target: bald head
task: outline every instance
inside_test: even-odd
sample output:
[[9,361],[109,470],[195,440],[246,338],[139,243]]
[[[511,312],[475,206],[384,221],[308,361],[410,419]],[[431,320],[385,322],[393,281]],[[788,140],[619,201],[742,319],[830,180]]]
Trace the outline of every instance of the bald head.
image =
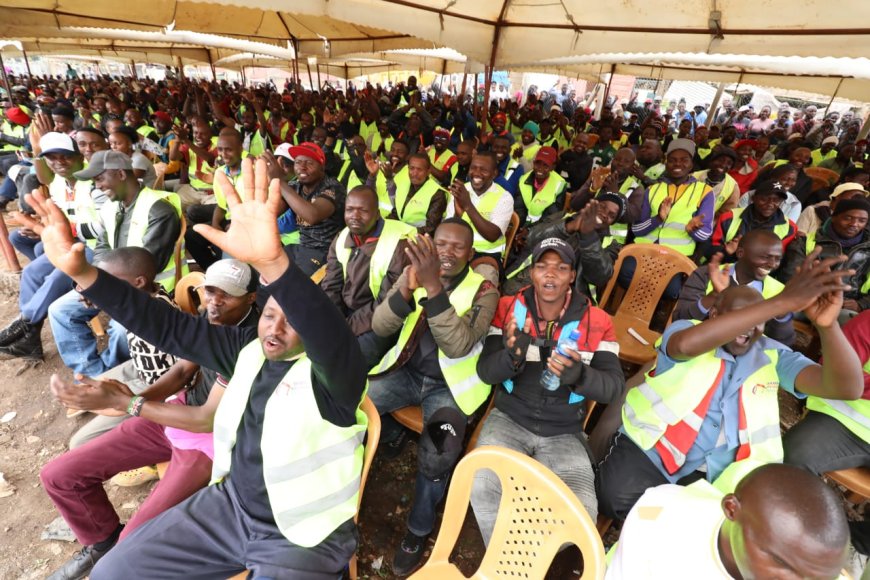
[[774,244],[782,245],[782,242],[778,236],[770,230],[755,229],[748,232],[742,236],[738,244],[738,248],[747,248],[752,246],[761,244],[765,245]]
[[724,291],[718,294],[713,306],[717,314],[722,314],[748,306],[764,300],[760,292],[749,286],[731,286]]
[[849,540],[849,530],[841,499],[816,476],[798,467],[779,464],[767,464],[752,471],[738,484],[733,494],[726,495],[721,502],[726,521],[720,532],[720,539],[724,539],[723,562],[732,574],[745,578],[799,577],[804,578],[837,578],[845,562]]

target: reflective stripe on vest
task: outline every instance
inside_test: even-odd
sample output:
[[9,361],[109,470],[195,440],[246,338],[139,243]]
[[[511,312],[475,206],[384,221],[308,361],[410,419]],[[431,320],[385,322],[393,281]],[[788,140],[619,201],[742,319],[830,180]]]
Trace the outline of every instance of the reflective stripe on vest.
[[96,233],[103,229],[103,227],[91,194],[93,187],[92,181],[76,181],[73,190],[73,200],[66,199],[67,186],[66,179],[56,174],[48,187],[51,200],[61,209],[71,223],[74,234],[84,241],[88,247],[92,249],[96,247],[97,239],[93,237],[87,238],[82,237],[82,226],[87,225],[89,231]]
[[520,163],[515,160],[511,160],[506,167],[504,177],[506,180],[510,180],[515,170],[520,167]]
[[[762,281],[762,293],[763,298],[768,299],[772,298],[777,295],[783,290],[784,286],[782,283],[770,276],[766,276]],[[706,293],[709,294],[713,292],[713,287],[712,282],[708,282]],[[724,270],[732,265],[726,264],[722,264],[719,269]]]
[[[702,182],[697,181],[688,185],[683,193],[673,205],[667,219],[661,224],[643,236],[636,236],[635,243],[657,243],[665,245],[686,256],[691,256],[695,249],[695,241],[686,230],[686,226],[700,206],[709,186]],[[660,204],[669,196],[667,183],[661,182],[651,186],[648,192],[651,216],[657,216]]]
[[430,176],[424,184],[408,199],[411,185],[409,174],[406,172],[397,176],[395,182],[395,208],[399,219],[406,224],[419,228],[425,225],[427,220],[427,214],[433,198],[436,194],[442,191],[440,184]]
[[156,134],[156,129],[150,126],[146,125],[142,125],[135,131],[141,136],[147,138],[151,138],[152,134]]
[[[489,396],[491,386],[484,383],[477,374],[477,362],[483,347],[483,340],[476,342],[467,355],[457,358],[449,358],[439,347],[438,354],[438,361],[445,380],[457,405],[467,415],[471,415]],[[397,342],[386,354],[381,361],[373,370],[372,374],[379,374],[391,370],[411,337],[423,310],[419,301],[427,296],[424,288],[419,288],[412,293],[415,301],[415,310],[406,318]],[[472,308],[475,297],[485,278],[470,269],[462,282],[450,293],[449,300],[456,312],[457,316],[461,317]]]
[[[465,187],[469,189],[469,195],[473,201],[477,196],[478,202],[475,206],[479,214],[486,220],[491,222],[491,216],[503,195],[509,195],[501,186],[493,182],[491,186],[482,196],[478,196],[476,192],[467,183]],[[485,239],[475,228],[467,212],[464,212],[461,218],[472,227],[474,234],[473,248],[479,252],[484,253],[503,253],[505,250],[506,240],[503,232],[496,240],[491,242]]]
[[382,142],[384,143],[384,153],[380,157],[383,161],[388,159],[389,152],[394,141],[394,137],[389,136],[385,139],[381,136],[380,132],[376,132],[372,137],[371,150],[373,154],[376,154]]
[[[227,221],[231,220],[231,216],[226,197],[222,190],[216,177],[213,184],[213,192],[215,199],[216,205],[225,211],[225,218]],[[236,189],[239,195],[244,195],[244,182],[241,177],[241,170],[235,175],[231,175],[229,168],[225,165],[221,165],[214,171],[216,173],[222,170],[230,182]],[[241,157],[243,159],[249,156],[248,152],[243,151]]]
[[[199,190],[213,190],[213,185],[196,178],[197,166],[197,156],[192,147],[188,149],[189,165],[188,164],[189,185]],[[203,160],[199,169],[202,174],[213,174],[214,170],[209,163]],[[212,137],[211,142],[212,147],[215,147],[217,143],[217,137]]]
[[[810,396],[807,400],[807,409],[826,414],[836,419],[855,435],[866,443],[870,443],[870,400],[864,399],[849,401],[825,399],[820,397]],[[870,358],[863,365],[862,369],[865,375],[870,374]]]
[[[316,402],[311,381],[311,363],[303,354],[289,370],[266,403],[260,443],[263,461],[263,474],[270,506],[278,528],[290,542],[305,547],[317,546],[340,525],[355,516],[364,454],[362,443],[367,423],[365,413],[357,406],[355,424],[349,427],[339,427],[323,419]],[[216,410],[214,420],[214,459],[212,471],[212,484],[219,482],[231,472],[232,453],[254,381],[265,361],[259,340],[254,340],[240,351],[232,377]]]
[[540,220],[545,210],[554,204],[559,194],[563,192],[566,186],[566,181],[554,171],[551,171],[544,186],[539,191],[534,191],[534,186],[528,183],[529,179],[534,180],[533,173],[530,178],[521,180],[519,184],[519,190],[525,205],[528,211],[527,221],[534,224]]
[[[726,201],[730,198],[737,184],[733,177],[726,173],[723,180],[714,185],[710,185],[712,192],[715,195],[714,204],[715,211],[718,212]],[[693,175],[697,180],[705,183],[708,175],[708,170],[694,172]]]
[[[382,282],[388,271],[397,246],[402,239],[409,239],[416,234],[416,230],[412,227],[396,220],[386,219],[370,260],[369,269],[369,287],[374,301],[378,299]],[[336,244],[336,258],[342,267],[343,279],[347,282],[347,266],[353,249],[346,247],[347,238],[350,234],[348,228],[344,228],[337,237]]]
[[[389,196],[388,185],[388,180],[383,171],[379,171],[375,180],[375,190],[378,196],[379,204],[379,209],[381,217],[385,218],[391,214],[394,206],[393,201]],[[404,179],[408,179],[408,166],[404,165],[399,171],[394,174],[393,179],[394,183],[398,182]]]
[[[180,220],[182,214],[181,210],[180,199],[177,194],[163,191],[156,191],[149,188],[143,188],[139,193],[133,205],[128,236],[124,247],[143,247],[144,238],[148,230],[149,213],[152,206],[161,200],[171,204]],[[168,292],[172,292],[176,282],[176,266],[174,258],[174,243],[173,251],[167,263],[154,279]],[[105,220],[106,234],[109,246],[115,250],[115,229],[117,225],[114,219]],[[120,202],[109,202],[106,204],[111,212],[106,214],[114,216],[117,212],[117,208]],[[182,276],[189,272],[186,261],[182,261]],[[184,242],[182,241],[181,255],[184,256]]]
[[[609,226],[611,236],[619,242],[619,243],[624,244],[629,233],[630,225],[625,223],[615,222]],[[619,189],[618,193],[623,194],[627,202],[628,195],[637,187],[642,184],[637,179],[632,176],[628,176],[622,183]]]
[[[726,243],[734,239],[738,234],[742,220],[740,219],[746,208],[736,208],[732,210],[733,218],[725,235],[724,242]],[[787,219],[785,222],[777,225],[771,230],[778,237],[782,240],[787,236],[790,230],[790,225]]]
[[427,152],[431,165],[438,170],[443,170],[446,164],[454,155],[450,150],[446,149],[440,154],[437,152],[433,145]]
[[347,158],[344,162],[338,176],[338,181],[342,183],[345,187],[346,192],[349,192],[356,187],[363,184],[362,180],[358,177],[356,173],[352,168],[351,160]]
[[[622,412],[623,425],[626,432],[635,443],[644,450],[652,449],[660,440],[668,427],[686,419],[696,408],[711,387],[710,380],[718,374],[722,362],[715,354],[714,350],[675,365],[661,376],[647,374],[645,382],[629,391]],[[767,462],[781,462],[783,457],[779,426],[778,388],[779,380],[776,368],[779,353],[774,349],[764,350],[769,362],[747,377],[741,388],[741,403],[745,413],[747,430],[738,432],[738,441],[749,444],[750,456],[753,460]]]
[[[0,133],[13,138],[24,139],[25,137],[25,127],[19,125],[15,125],[8,121],[4,121],[0,129]],[[19,146],[7,143],[0,148],[0,151],[16,151],[25,149],[24,145]]]

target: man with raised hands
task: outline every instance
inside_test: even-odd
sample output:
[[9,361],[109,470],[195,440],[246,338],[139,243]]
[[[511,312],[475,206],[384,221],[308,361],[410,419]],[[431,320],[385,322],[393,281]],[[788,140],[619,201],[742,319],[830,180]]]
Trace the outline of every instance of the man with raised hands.
[[[219,327],[158,302],[85,262],[83,244],[74,243],[62,212],[38,193],[28,199],[42,219],[40,228],[49,259],[78,283],[84,296],[134,332],[163,349],[232,377],[214,418],[214,461],[212,484],[139,528],[98,562],[89,577],[94,580],[119,578],[172,577],[212,579],[250,570],[254,577],[338,578],[357,546],[354,521],[359,490],[366,419],[360,407],[366,384],[366,368],[356,340],[335,305],[285,254],[278,235],[277,218],[280,208],[280,187],[277,179],[268,184],[265,161],[258,160],[255,172],[247,159],[242,168],[246,195],[242,202],[226,175],[218,174],[234,217],[226,233],[200,223],[196,228],[205,238],[242,261],[250,263],[260,274],[269,297],[257,328]],[[132,396],[128,409],[135,416],[153,404]]]

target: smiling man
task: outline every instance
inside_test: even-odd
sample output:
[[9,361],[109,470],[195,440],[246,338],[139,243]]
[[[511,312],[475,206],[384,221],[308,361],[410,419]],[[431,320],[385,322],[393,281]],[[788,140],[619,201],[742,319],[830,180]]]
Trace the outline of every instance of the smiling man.
[[[386,300],[375,310],[372,327],[382,337],[394,336],[398,331],[398,341],[373,371],[368,394],[382,416],[381,453],[390,458],[399,455],[407,434],[388,413],[408,406],[422,406],[424,432],[436,421],[432,418],[450,410],[457,418],[454,430],[464,429],[467,420],[487,399],[491,388],[477,376],[477,361],[498,301],[498,288],[471,268],[469,262],[474,253],[472,228],[462,219],[448,218],[438,227],[433,238],[421,235],[405,250],[411,264],[393,286]],[[396,575],[407,575],[419,565],[427,538],[434,528],[437,506],[446,491],[450,473],[462,450],[461,445],[436,460],[429,454],[419,453],[414,498],[408,521],[408,532],[395,553],[392,569]]]
[[[719,294],[733,286],[749,286],[760,292],[765,299],[775,296],[782,291],[783,285],[769,274],[779,268],[783,253],[781,241],[774,233],[767,230],[752,230],[740,239],[736,251],[737,262],[733,264],[722,264],[722,256],[718,254],[711,259],[710,263],[695,270],[688,278],[684,284],[672,316],[673,320],[691,319],[698,320],[706,319]],[[794,331],[791,312],[780,317],[769,320],[765,326],[765,335],[790,347],[794,339]]]
[[[599,467],[598,494],[600,512],[614,519],[624,519],[647,488],[667,483],[687,484],[705,478],[728,490],[749,470],[763,463],[775,463],[783,460],[777,391],[781,388],[801,398],[812,394],[832,399],[855,399],[864,391],[861,364],[837,323],[846,279],[854,271],[831,269],[843,262],[839,257],[817,261],[818,251],[806,258],[801,270],[777,296],[767,300],[754,288],[743,286],[730,287],[718,295],[704,322],[689,320],[675,321],[666,329],[658,345],[655,369],[647,373],[645,382],[629,391],[622,412],[622,423]],[[802,310],[819,332],[824,367],[762,335],[765,322],[769,320]]]
[[710,187],[692,176],[693,160],[696,145],[689,139],[674,139],[667,149],[665,173],[661,180],[648,188],[643,198],[640,214],[632,227],[636,243],[658,243],[669,247],[686,256],[693,256],[697,243],[707,242],[712,234],[715,198]]
[[[260,275],[269,296],[257,327],[214,326],[201,317],[190,316],[152,298],[86,263],[80,245],[74,245],[62,214],[38,195],[31,198],[46,227],[43,232],[48,257],[78,283],[84,295],[142,338],[169,352],[231,377],[214,416],[214,461],[211,485],[141,526],[99,561],[89,577],[95,580],[156,577],[201,579],[222,578],[247,570],[256,578],[338,579],[358,544],[354,521],[360,485],[366,417],[360,408],[366,387],[366,371],[355,337],[324,293],[289,259],[280,242],[277,225],[281,202],[278,180],[269,187],[265,161],[260,159],[254,176],[248,162],[243,162],[243,179],[254,185],[252,196],[242,203],[226,175],[218,174],[234,216],[227,233],[198,224],[197,229],[226,252],[250,264]],[[130,397],[127,409],[132,416],[147,413],[157,404]]]

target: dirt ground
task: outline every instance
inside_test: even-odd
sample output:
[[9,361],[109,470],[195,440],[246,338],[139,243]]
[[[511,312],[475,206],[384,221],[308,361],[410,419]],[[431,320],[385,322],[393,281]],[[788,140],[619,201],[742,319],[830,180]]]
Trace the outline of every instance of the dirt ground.
[[[57,513],[41,486],[38,476],[41,465],[65,451],[70,436],[88,420],[89,415],[68,420],[62,407],[51,398],[48,382],[52,373],[71,374],[62,366],[47,325],[43,332],[45,362],[33,368],[22,365],[20,361],[0,361],[0,421],[9,413],[15,413],[15,417],[0,425],[0,471],[15,491],[12,495],[0,498],[0,580],[43,578],[70,557],[79,547],[77,543],[40,540],[44,527],[57,517]],[[414,474],[416,467],[416,445],[411,441],[400,457],[391,461],[376,457],[369,476],[360,517],[359,578],[394,578],[390,568],[392,554],[405,532],[405,524],[413,491]],[[476,570],[484,550],[470,509],[452,559],[467,576]],[[110,497],[125,521],[146,497],[151,487],[121,488],[106,483]],[[554,579],[579,578],[580,553],[572,547],[558,555],[547,577]],[[0,326],[18,315],[17,298],[7,290],[16,286],[15,280],[0,274]],[[783,398],[782,403],[783,423],[787,426],[797,421],[800,411],[794,400]],[[846,504],[851,519],[861,519],[867,503],[857,506]],[[616,529],[605,536],[605,545],[609,546],[619,536]],[[426,551],[427,556],[434,542],[431,538]]]

